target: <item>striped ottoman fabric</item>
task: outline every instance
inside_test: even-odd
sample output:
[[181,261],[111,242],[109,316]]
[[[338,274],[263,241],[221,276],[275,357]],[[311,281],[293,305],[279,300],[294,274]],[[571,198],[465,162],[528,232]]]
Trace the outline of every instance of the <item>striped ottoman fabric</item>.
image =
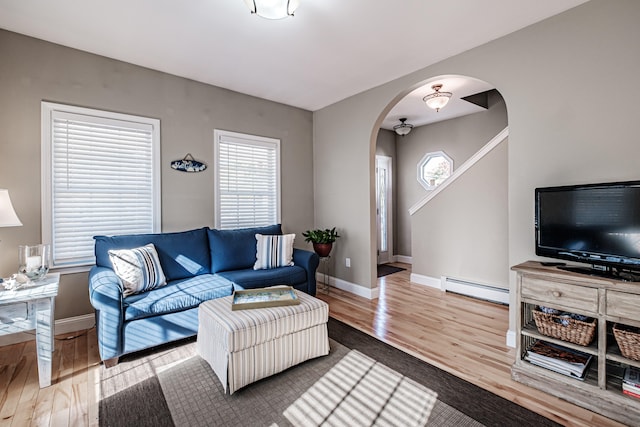
[[296,291],[301,304],[293,306],[289,306],[231,311],[232,296],[207,301],[201,304],[199,310],[199,327],[197,341],[197,351],[202,358],[207,361],[220,380],[225,390],[232,394],[238,389],[261,379],[280,372],[303,361],[328,354],[329,346],[327,326],[328,316],[328,304],[305,293]]

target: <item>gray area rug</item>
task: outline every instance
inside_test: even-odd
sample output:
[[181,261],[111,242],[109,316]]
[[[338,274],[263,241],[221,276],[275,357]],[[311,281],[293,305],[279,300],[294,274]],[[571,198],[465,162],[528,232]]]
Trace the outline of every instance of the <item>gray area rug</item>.
[[[317,425],[336,426],[400,425],[408,427],[412,425],[426,425],[420,420],[413,424],[401,419],[378,419],[376,424],[363,420],[359,410],[352,419],[326,417],[316,423],[309,414],[316,414],[317,404],[309,407],[305,417],[287,416],[287,412],[295,411],[297,402],[302,395],[312,388],[337,364],[349,357],[349,349],[332,340],[331,351],[328,356],[308,361],[285,372],[255,383],[240,390],[230,396],[225,394],[219,381],[206,362],[198,356],[192,357],[158,373],[158,378],[174,422],[176,426],[206,426],[210,425],[233,426],[313,426]],[[435,402],[428,425],[433,426],[483,426],[469,417],[441,402]],[[320,402],[331,401],[332,393],[339,395],[340,389],[330,390],[319,398]]]
[[[250,385],[229,396],[225,394],[218,379],[207,363],[196,354],[194,338],[126,357],[116,367],[108,369],[101,367],[101,395],[99,420],[101,426],[262,426],[323,425],[327,426],[348,425],[424,425],[424,417],[416,413],[422,411],[429,416],[427,426],[454,426],[555,425],[551,421],[440,370],[333,319],[330,319],[331,353],[327,356],[305,362],[284,372]],[[410,383],[413,388],[411,394],[419,394],[416,409],[408,410],[404,404],[400,411],[411,412],[405,420],[397,416],[363,417],[357,405],[363,402],[369,406],[374,397],[358,400],[344,411],[336,411],[334,401],[340,402],[348,399],[334,399],[340,392],[339,375],[331,377],[330,372],[353,353],[358,357],[368,358],[384,370],[396,373],[394,377]],[[431,395],[439,397],[432,405],[428,403]],[[306,397],[312,394],[316,399],[310,404]],[[349,412],[356,413],[356,417],[344,418]],[[300,416],[301,411],[307,411],[307,416]],[[341,417],[331,417],[335,413]]]

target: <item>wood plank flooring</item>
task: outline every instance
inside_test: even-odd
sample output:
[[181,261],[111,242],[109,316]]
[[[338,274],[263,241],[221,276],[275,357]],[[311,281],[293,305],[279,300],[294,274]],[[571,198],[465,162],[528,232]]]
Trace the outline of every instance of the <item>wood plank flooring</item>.
[[[616,422],[510,380],[510,366],[514,359],[513,350],[505,346],[505,336],[508,326],[508,311],[506,307],[436,290],[409,282],[410,265],[394,264],[408,269],[379,279],[380,299],[371,301],[333,288],[327,293],[319,293],[319,297],[329,303],[332,316],[447,371],[567,426],[622,426]],[[35,341],[0,347],[0,427],[19,426],[96,426],[98,422],[98,406],[97,402],[100,367],[95,328],[86,331],[57,336],[52,371],[52,386],[40,390],[38,382]]]
[[39,389],[36,354],[35,340],[8,346],[0,347],[0,427],[21,426],[98,426],[98,393],[100,360],[97,348],[95,329],[56,336],[55,345],[52,362],[52,386]]
[[317,296],[329,303],[331,316],[444,370],[566,426],[621,426],[621,424],[582,408],[511,380],[510,368],[515,358],[515,350],[506,346],[506,335],[508,328],[508,307],[437,290],[410,282],[411,265],[394,263],[407,270],[378,279],[380,297],[376,300],[368,300],[334,288]]

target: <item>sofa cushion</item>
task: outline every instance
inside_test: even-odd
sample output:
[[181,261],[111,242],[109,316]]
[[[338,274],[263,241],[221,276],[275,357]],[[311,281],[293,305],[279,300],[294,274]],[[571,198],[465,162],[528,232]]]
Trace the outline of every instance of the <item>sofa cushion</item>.
[[194,277],[170,282],[165,286],[148,292],[132,295],[124,299],[124,317],[126,321],[180,311],[196,307],[203,302],[212,299],[230,295],[233,293],[233,283],[221,276],[209,274],[203,274]]
[[210,273],[211,261],[207,232],[207,227],[183,232],[110,236],[95,236],[95,245],[96,265],[104,267],[112,268],[108,253],[109,250],[118,249],[128,249],[146,245],[150,243],[154,244],[163,270],[168,281],[195,276],[201,274]]
[[275,268],[289,266],[293,265],[293,245],[296,234],[276,235],[268,235],[256,234],[255,237],[257,242],[256,249],[256,261],[253,267],[254,270]]
[[148,244],[142,247],[130,249],[120,249],[108,251],[115,273],[120,279],[123,285],[123,295],[126,296],[151,290],[166,285],[166,279],[159,261],[157,253],[153,244]]
[[235,284],[234,289],[251,289],[279,285],[288,285],[292,286],[306,281],[306,272],[304,268],[295,265],[293,266],[262,270],[253,270],[253,268],[240,270],[220,272],[216,274],[227,278]]
[[208,232],[211,257],[211,272],[216,273],[224,271],[252,268],[256,260],[256,234],[273,235],[282,234],[281,228],[280,224],[268,226],[242,229],[227,230],[209,229]]

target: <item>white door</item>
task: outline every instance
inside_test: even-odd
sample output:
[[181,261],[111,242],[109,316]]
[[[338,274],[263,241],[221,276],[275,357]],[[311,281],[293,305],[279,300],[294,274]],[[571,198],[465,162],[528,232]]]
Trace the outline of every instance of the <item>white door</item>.
[[391,261],[392,237],[392,206],[391,202],[392,198],[392,173],[391,169],[392,165],[392,161],[391,157],[385,156],[376,156],[376,196],[377,230],[377,264],[383,264]]

